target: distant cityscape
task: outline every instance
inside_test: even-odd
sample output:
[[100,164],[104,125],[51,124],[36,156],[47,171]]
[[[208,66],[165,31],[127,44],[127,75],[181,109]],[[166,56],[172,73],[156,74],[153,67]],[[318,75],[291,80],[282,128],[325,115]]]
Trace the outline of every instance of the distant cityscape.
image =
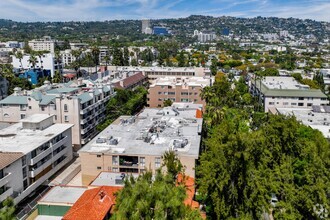
[[[3,212],[9,214],[8,201],[12,201],[14,219],[60,219],[64,220],[91,219],[133,219],[134,213],[142,219],[156,219],[157,209],[162,209],[159,219],[291,219],[327,219],[329,210],[330,124],[330,23],[310,20],[258,17],[254,18],[216,17],[194,15],[186,18],[168,19],[121,20],[98,22],[49,22],[25,23],[0,19],[0,204],[0,220]],[[154,188],[156,194],[150,198],[142,193]],[[165,202],[166,194],[179,199]],[[134,209],[125,207],[134,198]],[[155,205],[163,199],[166,205]],[[157,192],[163,193],[157,201]]]

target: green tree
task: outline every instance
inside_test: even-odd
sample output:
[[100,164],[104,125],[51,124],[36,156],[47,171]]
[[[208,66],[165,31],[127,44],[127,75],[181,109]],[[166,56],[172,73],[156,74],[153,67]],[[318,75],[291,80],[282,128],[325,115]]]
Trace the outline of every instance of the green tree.
[[171,106],[173,104],[172,100],[168,99],[167,99],[163,101],[163,106],[166,107]]
[[127,47],[124,47],[123,56],[123,66],[129,66],[129,52]]
[[166,167],[167,173],[169,175],[173,178],[173,181],[175,181],[177,177],[177,175],[183,171],[183,167],[180,161],[175,152],[176,151],[170,150],[168,151],[166,151],[162,157],[163,162],[162,167]]
[[[243,109],[228,109],[220,123],[211,129],[209,136],[205,142],[205,152],[201,154],[200,165],[198,169],[198,177],[199,193],[203,196],[203,201],[207,206],[206,210],[209,217],[213,219],[260,219],[262,215],[269,213],[276,219],[316,219],[318,214],[313,211],[314,205],[319,204],[329,210],[330,205],[329,196],[330,185],[328,183],[330,176],[329,168],[330,164],[330,145],[320,132],[298,123],[294,117],[287,117],[280,115],[268,115],[258,122],[258,126],[252,129],[250,119]],[[279,199],[275,207],[271,205],[270,200],[273,194]]]
[[3,220],[15,220],[17,219],[15,215],[14,216],[15,210],[14,202],[12,198],[9,197],[5,200],[4,200],[2,204],[3,208],[1,209],[0,210],[0,219]]
[[28,61],[30,63],[30,67],[31,65],[33,69],[34,69],[37,62],[37,58],[33,55],[30,55],[30,57]]
[[97,73],[97,67],[99,63],[99,57],[100,51],[98,47],[96,46],[94,46],[91,48],[91,52],[93,59],[95,67],[95,73]]
[[217,59],[213,58],[211,62],[210,70],[213,76],[215,76],[218,70],[218,63]]
[[17,51],[15,54],[15,56],[18,60],[19,58],[19,61],[21,65],[20,71],[22,68],[23,70],[22,58],[23,60],[23,53],[21,51]]

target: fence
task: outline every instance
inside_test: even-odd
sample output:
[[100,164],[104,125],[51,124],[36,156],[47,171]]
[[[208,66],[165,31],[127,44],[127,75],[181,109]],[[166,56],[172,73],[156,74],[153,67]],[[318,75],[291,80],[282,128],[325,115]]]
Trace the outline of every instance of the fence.
[[16,215],[16,218],[19,220],[25,220],[35,209],[36,211],[37,206],[37,202],[49,191],[51,187],[48,187],[46,188],[35,197],[32,201],[28,202],[26,206]]

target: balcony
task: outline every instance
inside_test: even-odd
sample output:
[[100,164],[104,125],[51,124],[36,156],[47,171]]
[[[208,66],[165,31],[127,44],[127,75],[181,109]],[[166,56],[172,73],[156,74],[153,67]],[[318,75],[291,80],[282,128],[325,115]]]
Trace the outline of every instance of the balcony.
[[64,144],[67,140],[68,138],[68,136],[64,136],[62,139],[57,142],[58,143],[53,144],[52,149],[54,151],[59,147]]
[[0,187],[1,187],[8,183],[10,179],[11,173],[7,173],[4,175],[5,176],[1,178],[0,181]]
[[67,147],[63,149],[55,155],[54,155],[52,160],[55,161],[57,160],[62,156],[67,153],[68,147]]
[[43,151],[35,157],[30,160],[30,164],[28,165],[33,165],[35,164],[48,155],[52,152],[52,148],[50,146],[49,148],[44,151]]
[[34,170],[29,172],[30,177],[35,177],[45,169],[48,167],[52,164],[52,160],[48,160],[48,161],[41,165],[41,166]]
[[6,199],[13,194],[13,188],[7,187],[2,187],[4,188],[0,188],[0,202],[4,201]]

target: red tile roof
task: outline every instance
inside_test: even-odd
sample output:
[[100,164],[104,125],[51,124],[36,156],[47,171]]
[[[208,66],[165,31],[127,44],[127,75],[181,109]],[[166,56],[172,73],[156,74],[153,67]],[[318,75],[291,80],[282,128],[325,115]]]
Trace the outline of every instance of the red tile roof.
[[122,83],[119,82],[115,83],[114,82],[114,87],[117,88],[127,88],[137,83],[146,79],[146,78],[142,73],[142,72],[135,74],[126,78],[122,80]]
[[123,187],[107,186],[102,186],[102,187],[86,190],[84,193],[70,209],[61,220],[103,220],[104,218],[114,205],[116,199],[114,194]]
[[178,185],[180,183],[184,183],[186,188],[187,197],[184,202],[185,204],[190,206],[193,208],[199,208],[199,203],[193,200],[195,192],[195,179],[189,176],[184,176],[181,174],[179,174],[177,178]]

